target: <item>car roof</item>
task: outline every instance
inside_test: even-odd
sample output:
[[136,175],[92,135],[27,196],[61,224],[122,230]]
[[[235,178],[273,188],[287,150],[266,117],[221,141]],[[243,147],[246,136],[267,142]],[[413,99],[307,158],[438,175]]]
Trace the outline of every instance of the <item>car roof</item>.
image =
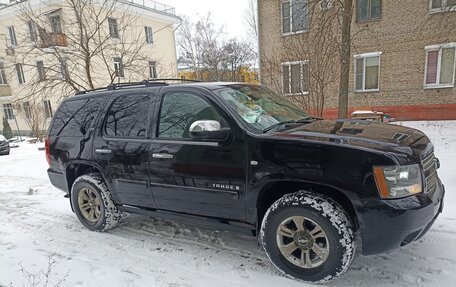
[[112,84],[106,87],[92,90],[77,92],[74,97],[67,98],[68,101],[80,99],[97,96],[102,96],[107,94],[111,94],[112,92],[129,90],[127,91],[150,89],[166,87],[189,87],[204,88],[210,90],[215,90],[230,86],[237,85],[243,85],[248,86],[253,84],[242,82],[196,82],[174,83],[169,84],[164,82],[149,82],[146,81],[142,82],[137,82],[116,84]]

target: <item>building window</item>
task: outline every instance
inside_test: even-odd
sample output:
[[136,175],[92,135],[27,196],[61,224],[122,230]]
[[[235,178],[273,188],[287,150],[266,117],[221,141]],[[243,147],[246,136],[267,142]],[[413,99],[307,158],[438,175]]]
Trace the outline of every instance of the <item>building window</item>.
[[45,100],[44,102],[43,100],[44,111],[45,117],[48,118],[52,118],[53,114],[50,101],[49,100]]
[[302,61],[300,62],[296,62],[286,63],[282,64],[283,86],[283,95],[305,95],[309,93],[309,72],[308,61]]
[[118,28],[117,19],[113,18],[108,18],[109,29],[109,33],[110,37],[115,38],[119,38],[119,33]]
[[66,58],[61,58],[60,61],[60,71],[61,77],[63,80],[67,80],[68,78],[68,69],[67,62]]
[[35,23],[32,21],[28,21],[27,24],[28,27],[30,40],[33,42],[37,40],[37,31]]
[[23,109],[26,119],[30,119],[31,117],[31,110],[30,103],[28,102],[24,102],[23,105]]
[[147,27],[145,27],[145,31],[146,43],[149,44],[153,44],[154,42],[153,36],[153,32],[152,27],[145,26]]
[[13,110],[12,105],[11,103],[6,103],[8,104],[3,104],[3,107],[4,117],[9,120],[13,120],[14,118],[14,114]]
[[53,33],[57,33],[58,34],[62,33],[62,31],[61,20],[59,15],[52,15],[54,16],[50,16],[51,28]]
[[36,64],[38,75],[38,77],[39,81],[43,81],[46,80],[46,76],[45,69],[43,61],[37,61]]
[[8,28],[9,42],[10,46],[15,46],[17,45],[17,41],[15,31],[14,26],[9,26]]
[[124,77],[124,67],[122,61],[122,59],[118,57],[114,58],[114,66],[115,76],[118,77]]
[[25,78],[22,66],[22,64],[15,64],[15,68],[17,76],[18,82],[20,84],[24,84],[25,82]]
[[308,30],[309,22],[308,4],[308,0],[284,0],[281,2],[282,24],[282,33],[286,35],[286,34],[290,34],[304,32]]
[[155,61],[149,61],[149,66],[150,78],[153,79],[157,79],[158,77],[157,70],[157,66]]
[[379,19],[381,18],[382,10],[382,0],[357,0],[357,20],[360,21],[366,21]]
[[425,79],[425,88],[431,88],[454,87],[455,76],[456,54],[456,43],[451,43],[451,44],[432,46],[426,47],[426,56]]
[[6,85],[7,83],[8,85],[7,80],[4,64],[3,62],[0,62],[0,84],[2,85]]
[[456,10],[456,0],[430,0],[430,6],[431,10],[437,11],[441,11]]
[[370,53],[358,55],[355,55],[355,91],[358,92],[379,91],[380,60],[381,52],[377,52],[373,53]]

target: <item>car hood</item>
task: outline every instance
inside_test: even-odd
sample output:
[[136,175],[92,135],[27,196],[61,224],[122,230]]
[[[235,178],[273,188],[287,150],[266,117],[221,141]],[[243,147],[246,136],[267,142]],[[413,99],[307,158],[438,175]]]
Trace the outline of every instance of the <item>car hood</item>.
[[396,153],[414,157],[418,161],[431,146],[429,140],[425,134],[418,130],[393,124],[387,124],[368,121],[352,120],[317,120],[287,129],[274,132],[273,135],[286,139],[300,139],[305,140],[320,141],[356,147],[376,151]]

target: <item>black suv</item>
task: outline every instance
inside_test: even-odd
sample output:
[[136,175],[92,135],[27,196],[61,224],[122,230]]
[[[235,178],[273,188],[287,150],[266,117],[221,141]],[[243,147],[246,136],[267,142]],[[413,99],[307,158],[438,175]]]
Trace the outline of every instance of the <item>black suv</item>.
[[270,90],[259,86],[236,83],[177,83],[144,81],[137,83],[111,85],[103,89],[78,93],[61,104],[51,124],[46,142],[46,152],[49,165],[48,174],[52,184],[66,193],[79,220],[90,230],[105,231],[116,226],[123,212],[138,213],[149,216],[184,220],[191,223],[207,225],[221,229],[245,231],[258,237],[272,263],[286,275],[305,281],[326,282],[348,270],[358,242],[364,255],[383,253],[415,241],[426,233],[442,210],[444,188],[437,175],[439,164],[433,153],[433,147],[426,135],[415,129],[366,121],[342,120],[333,121],[313,118]]

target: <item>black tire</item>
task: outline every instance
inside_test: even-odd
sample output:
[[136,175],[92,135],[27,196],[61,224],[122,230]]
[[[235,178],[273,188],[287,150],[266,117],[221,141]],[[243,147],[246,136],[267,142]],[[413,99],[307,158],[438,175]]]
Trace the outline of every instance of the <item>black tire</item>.
[[[88,174],[78,177],[73,184],[71,192],[71,198],[72,206],[78,218],[85,227],[92,231],[96,231],[103,232],[111,229],[117,226],[122,216],[122,211],[118,209],[113,200],[110,192],[107,187],[103,178],[100,174],[92,173],[93,174]],[[95,195],[97,195],[101,202],[99,205],[99,215],[96,221],[91,221],[86,217],[84,216],[79,204],[80,192],[84,190],[89,190]]]
[[[301,191],[296,193],[285,195],[274,203],[268,210],[263,218],[260,236],[265,252],[276,268],[288,277],[307,282],[318,283],[326,283],[336,278],[347,271],[355,255],[355,242],[353,229],[351,221],[346,213],[338,203],[326,196],[305,191]],[[314,244],[298,247],[287,259],[279,247],[279,243],[284,237],[280,237],[278,228],[287,224],[291,224],[290,231],[295,225],[286,220],[292,217],[305,218],[304,231],[312,241],[311,233],[306,227],[307,223],[311,224],[315,223],[314,227],[319,226],[324,232],[325,237],[316,239],[311,242],[324,241],[317,246],[327,246],[327,254],[323,253],[322,259],[310,249]],[[312,254],[312,259],[309,266],[301,266],[295,265],[303,262],[307,262],[307,257],[303,256],[301,252]],[[307,241],[294,233],[293,239],[288,239],[297,245]],[[319,266],[313,266],[312,260],[320,260]],[[301,256],[306,258],[301,262],[295,260]],[[282,243],[282,249],[286,245]]]

